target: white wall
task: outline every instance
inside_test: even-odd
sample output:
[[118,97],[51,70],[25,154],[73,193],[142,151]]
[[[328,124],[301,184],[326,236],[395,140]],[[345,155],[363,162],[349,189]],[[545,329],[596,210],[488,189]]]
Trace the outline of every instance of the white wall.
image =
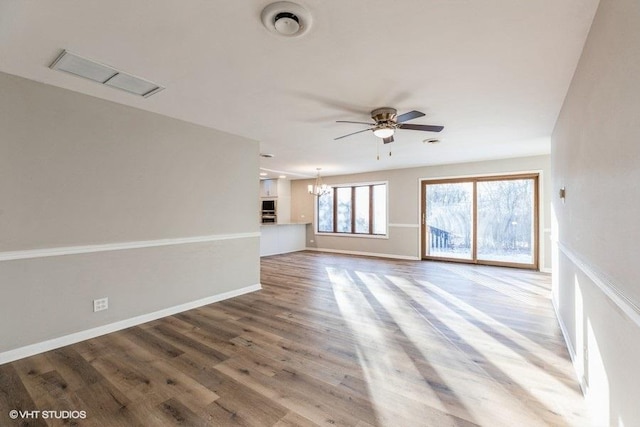
[[[259,283],[259,226],[256,211],[258,196],[258,143],[246,139],[13,76],[0,73],[0,363],[4,353],[46,341],[222,294],[237,292]],[[109,297],[110,308],[93,314],[92,299]],[[42,257],[53,252],[70,254]]]
[[[554,275],[554,299],[577,370],[596,418],[596,425],[640,426],[640,235],[640,3],[636,0],[601,0],[580,61],[553,134],[552,143],[552,169],[554,176],[553,202],[554,230],[558,243]],[[562,203],[557,195],[560,187],[566,187],[566,200]]]
[[[549,156],[534,156],[529,157],[416,168],[390,170],[350,175],[323,177],[323,181],[328,184],[375,182],[384,181],[388,182],[389,211],[389,238],[385,239],[344,236],[323,236],[314,234],[314,225],[310,225],[307,230],[307,247],[323,250],[333,250],[376,254],[401,258],[420,259],[419,201],[420,197],[420,179],[429,179],[484,175],[496,175],[529,171],[541,172],[540,197],[540,210],[541,214],[540,229],[540,267],[544,270],[551,269],[550,230],[550,207],[548,195],[551,189],[550,160]],[[294,180],[292,184],[292,221],[307,222],[314,220],[314,198],[307,193],[307,186],[314,180]]]

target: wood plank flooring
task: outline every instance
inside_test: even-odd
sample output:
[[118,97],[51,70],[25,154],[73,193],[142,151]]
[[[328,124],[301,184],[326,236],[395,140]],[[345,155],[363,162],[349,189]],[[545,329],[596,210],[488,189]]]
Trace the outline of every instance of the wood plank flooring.
[[[388,260],[313,252],[300,252],[262,258],[261,279],[263,290],[0,366],[0,426],[235,426],[544,426],[589,426],[584,405],[550,302],[550,276],[540,273],[511,269],[430,262]],[[10,420],[9,410],[58,412],[49,415]],[[66,417],[63,411],[85,411],[86,417]]]

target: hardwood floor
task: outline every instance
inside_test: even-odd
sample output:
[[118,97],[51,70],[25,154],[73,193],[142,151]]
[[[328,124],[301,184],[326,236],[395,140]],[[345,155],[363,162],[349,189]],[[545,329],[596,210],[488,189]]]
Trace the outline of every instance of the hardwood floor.
[[[261,276],[263,290],[0,366],[0,425],[160,426],[287,426],[338,425],[359,426],[588,426],[585,408],[550,301],[550,276],[539,273],[512,269],[428,262],[387,260],[312,252],[300,252],[263,258]],[[63,412],[13,421],[7,416],[12,409],[26,411],[86,411],[83,419],[77,412],[72,419],[54,419]]]

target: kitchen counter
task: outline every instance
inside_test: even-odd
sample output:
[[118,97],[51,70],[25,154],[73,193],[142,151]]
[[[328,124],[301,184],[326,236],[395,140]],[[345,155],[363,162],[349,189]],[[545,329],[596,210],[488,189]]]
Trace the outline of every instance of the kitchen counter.
[[306,227],[309,223],[290,223],[273,223],[261,224],[260,252],[260,256],[265,256],[304,250],[306,247]]

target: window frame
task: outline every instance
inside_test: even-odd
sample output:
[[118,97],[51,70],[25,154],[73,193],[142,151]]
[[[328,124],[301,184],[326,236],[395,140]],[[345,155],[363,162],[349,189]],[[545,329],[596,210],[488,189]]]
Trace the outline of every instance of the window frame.
[[[541,252],[541,246],[540,233],[542,201],[541,196],[543,181],[542,176],[544,171],[524,171],[512,173],[474,175],[446,178],[420,178],[420,254],[422,260],[429,260],[453,262],[472,264],[522,268],[526,269],[539,270]],[[477,184],[480,182],[493,181],[514,180],[529,179],[533,180],[532,229],[532,263],[524,263],[505,261],[500,261],[478,258],[477,252],[478,234]],[[473,231],[472,236],[473,246],[471,259],[461,259],[449,257],[433,256],[427,253],[427,245],[425,229],[426,225],[427,205],[427,186],[433,184],[456,183],[468,182],[473,184],[472,197],[472,227]]]
[[[334,193],[333,198],[333,232],[318,231],[319,223],[318,201],[319,197],[314,197],[314,234],[318,236],[333,236],[362,238],[389,239],[389,185],[388,181],[376,181],[372,182],[351,183],[335,184],[328,184],[331,189]],[[351,232],[337,232],[337,188],[351,188]],[[355,199],[356,187],[369,187],[369,195],[368,199],[369,205],[369,233],[355,232],[356,212],[356,206]],[[374,224],[374,214],[373,187],[379,185],[384,185],[386,190],[385,211],[385,234],[373,234]]]

